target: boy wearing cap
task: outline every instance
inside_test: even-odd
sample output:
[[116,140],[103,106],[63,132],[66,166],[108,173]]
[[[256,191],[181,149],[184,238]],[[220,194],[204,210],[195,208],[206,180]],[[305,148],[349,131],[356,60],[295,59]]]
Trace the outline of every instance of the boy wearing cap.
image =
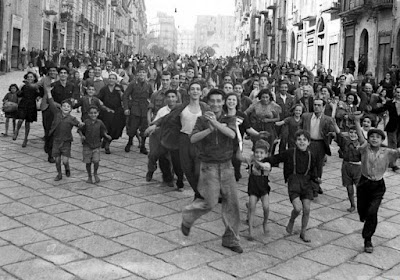
[[360,123],[361,114],[355,116],[355,123],[359,140],[361,144],[359,148],[361,155],[361,177],[357,186],[357,208],[359,215],[360,221],[365,223],[362,232],[362,236],[364,239],[364,251],[368,253],[373,253],[373,247],[371,239],[376,229],[378,221],[377,214],[386,189],[383,176],[390,163],[400,157],[400,149],[394,149],[386,148],[381,146],[385,138],[385,134],[382,130],[373,128],[368,131],[368,139],[365,141]]

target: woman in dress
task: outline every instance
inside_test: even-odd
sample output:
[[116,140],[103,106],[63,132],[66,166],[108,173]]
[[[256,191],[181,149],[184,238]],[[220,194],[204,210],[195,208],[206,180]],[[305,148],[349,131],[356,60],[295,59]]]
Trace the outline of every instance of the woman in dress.
[[335,95],[338,96],[340,100],[345,101],[346,99],[346,95],[351,92],[351,86],[346,84],[346,77],[345,75],[341,75],[339,78],[339,85],[333,89]]
[[386,91],[386,96],[391,99],[393,98],[393,92],[396,85],[396,83],[392,80],[390,72],[387,72],[384,79],[380,81],[378,90],[377,91],[378,95],[384,88]]
[[[277,136],[275,128],[275,122],[279,121],[280,119],[279,115],[281,111],[280,106],[274,102],[273,96],[269,89],[262,89],[257,96],[259,100],[251,105],[244,113],[250,117],[250,122],[253,128],[258,132],[263,131],[267,131],[270,135],[268,141],[270,145],[271,153],[273,150],[273,144]],[[255,140],[253,136],[252,140],[254,145],[256,138]]]
[[27,59],[28,53],[25,48],[24,46],[21,50],[20,55],[21,70],[25,71],[25,69],[27,66]]
[[108,133],[113,139],[110,141],[104,141],[102,145],[105,149],[106,154],[110,154],[110,144],[112,140],[118,139],[122,136],[122,132],[125,126],[125,118],[124,111],[122,107],[122,98],[123,90],[121,85],[117,85],[117,75],[114,73],[110,73],[109,76],[108,84],[101,89],[97,97],[103,102],[106,107],[111,109],[112,111],[108,112],[106,111],[102,111],[100,117],[107,129]]
[[34,72],[29,72],[24,75],[24,81],[25,85],[21,89],[17,96],[21,98],[18,107],[17,115],[18,121],[17,126],[12,140],[16,140],[23,122],[25,121],[25,137],[23,142],[22,147],[26,147],[30,130],[30,124],[37,121],[37,112],[36,99],[44,95],[36,88],[38,87],[31,86],[39,81],[37,77]]

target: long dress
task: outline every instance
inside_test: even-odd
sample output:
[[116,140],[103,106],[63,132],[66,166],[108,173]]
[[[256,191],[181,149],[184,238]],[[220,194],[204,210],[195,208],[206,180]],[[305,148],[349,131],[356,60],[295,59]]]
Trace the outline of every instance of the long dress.
[[124,111],[122,107],[122,98],[120,92],[115,90],[115,89],[111,92],[108,86],[104,86],[100,91],[97,97],[103,102],[105,106],[115,111],[112,113],[106,111],[102,111],[99,118],[102,120],[106,127],[109,135],[111,136],[113,140],[120,138],[122,135],[123,130],[125,126],[125,118]]
[[36,99],[37,97],[42,95],[39,90],[35,88],[25,85],[24,85],[21,89],[18,95],[21,99],[18,105],[18,109],[17,118],[23,120],[27,122],[36,122],[37,120],[37,114]]

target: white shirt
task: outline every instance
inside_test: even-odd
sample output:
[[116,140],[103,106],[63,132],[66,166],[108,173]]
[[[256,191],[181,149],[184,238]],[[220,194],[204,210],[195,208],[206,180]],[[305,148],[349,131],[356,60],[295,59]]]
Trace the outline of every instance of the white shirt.
[[203,114],[202,113],[201,109],[198,113],[194,113],[190,112],[188,105],[182,112],[180,117],[182,126],[181,131],[182,132],[186,134],[191,135],[198,117],[199,117]]
[[355,79],[353,75],[350,73],[346,74],[344,74],[346,77],[346,85],[351,85]]
[[159,109],[153,121],[153,122],[164,116],[169,114],[171,111],[171,110],[167,105]]
[[284,95],[280,94],[281,99],[283,100],[284,104],[286,104],[287,95]]
[[318,117],[317,117],[314,113],[311,118],[310,127],[310,135],[312,140],[320,140],[322,139],[320,131],[320,122],[322,114]]

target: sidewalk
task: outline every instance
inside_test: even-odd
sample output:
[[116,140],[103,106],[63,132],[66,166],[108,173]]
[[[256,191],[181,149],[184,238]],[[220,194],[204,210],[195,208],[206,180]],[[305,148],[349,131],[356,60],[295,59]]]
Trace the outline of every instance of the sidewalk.
[[272,190],[270,197],[270,219],[268,236],[263,237],[261,226],[263,213],[260,204],[257,209],[256,228],[256,241],[250,242],[244,238],[247,234],[245,203],[248,199],[246,191],[247,175],[243,167],[239,190],[243,254],[239,255],[222,247],[220,237],[224,230],[219,206],[197,222],[189,237],[185,237],[180,233],[181,209],[192,200],[193,194],[186,181],[183,194],[160,184],[161,178],[158,170],[152,183],[145,180],[147,158],[138,153],[137,144],[128,155],[123,149],[127,140],[125,136],[111,145],[111,155],[101,154],[100,177],[102,182],[98,185],[86,184],[85,166],[81,161],[81,146],[75,133],[71,160],[72,176],[54,183],[55,165],[47,163],[40,138],[43,134],[40,121],[33,124],[27,148],[21,148],[22,140],[12,141],[10,137],[0,139],[0,279],[94,279],[169,279],[358,279],[396,279],[400,273],[400,192],[397,188],[400,176],[390,171],[386,177],[387,191],[380,211],[379,224],[374,240],[375,250],[373,254],[363,254],[363,242],[360,232],[362,226],[356,213],[350,214],[346,211],[348,204],[346,190],[341,186],[340,173],[341,162],[336,153],[329,158],[324,170],[322,189],[326,192],[312,203],[309,235],[313,242],[306,244],[299,239],[300,219],[296,221],[294,235],[288,236],[285,229],[291,209],[281,168],[274,168],[270,177]]

